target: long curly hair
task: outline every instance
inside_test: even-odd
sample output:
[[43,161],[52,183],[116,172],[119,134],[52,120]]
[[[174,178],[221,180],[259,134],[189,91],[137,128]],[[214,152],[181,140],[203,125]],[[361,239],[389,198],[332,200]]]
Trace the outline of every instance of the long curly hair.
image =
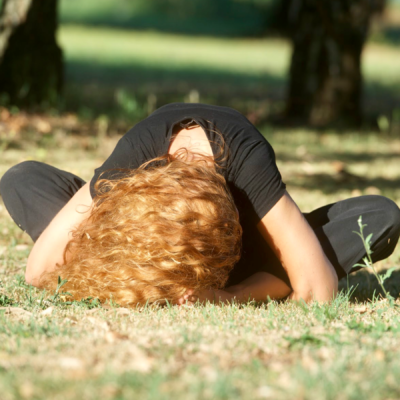
[[240,257],[242,231],[236,207],[224,179],[209,162],[194,160],[189,162],[170,156],[164,156],[149,162],[135,170],[120,171],[122,178],[115,180],[100,179],[96,184],[96,196],[88,218],[73,231],[72,238],[65,248],[63,265],[57,265],[56,270],[41,275],[40,286],[49,289],[56,289],[58,277],[68,280],[62,290],[69,293],[76,300],[92,297],[104,302],[111,299],[122,306],[134,306],[149,303],[163,304],[167,301],[174,303],[189,289],[196,291],[223,288],[234,265]]

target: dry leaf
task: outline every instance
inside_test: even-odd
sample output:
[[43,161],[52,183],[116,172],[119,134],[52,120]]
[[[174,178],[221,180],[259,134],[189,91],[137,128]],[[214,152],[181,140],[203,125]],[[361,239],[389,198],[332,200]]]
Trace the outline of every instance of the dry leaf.
[[127,308],[119,308],[116,310],[116,314],[121,315],[129,315],[131,312],[131,310]]
[[105,338],[107,342],[111,343],[115,343],[117,341],[122,340],[126,340],[130,338],[128,336],[115,331],[110,331],[105,334]]
[[52,306],[50,307],[49,307],[40,313],[40,315],[44,316],[48,316],[52,314],[54,310],[54,307]]
[[28,249],[29,247],[28,245],[24,244],[20,244],[15,246],[15,250],[20,251],[24,251]]
[[18,390],[21,397],[25,399],[30,399],[34,394],[34,389],[35,389],[32,383],[28,381],[22,383]]
[[381,350],[379,349],[374,352],[375,359],[377,359],[379,361],[384,361],[385,359],[385,353]]
[[40,132],[43,133],[47,133],[51,132],[51,124],[47,121],[43,119],[37,119],[34,124],[35,128]]
[[84,364],[83,363],[80,359],[72,357],[63,357],[59,359],[59,366],[63,369],[73,370],[82,369],[84,368]]
[[92,309],[85,311],[85,314],[93,314],[97,313],[100,309],[101,308],[96,308]]
[[7,248],[6,246],[0,246],[0,256],[1,256],[6,252]]
[[71,316],[70,317],[66,317],[64,320],[64,322],[68,322],[72,324],[77,324],[77,319],[75,317]]
[[274,392],[269,386],[265,385],[258,388],[256,394],[257,392],[258,397],[265,398],[273,398],[274,396]]
[[364,191],[365,194],[370,195],[380,195],[382,193],[380,189],[374,186],[368,186]]
[[90,323],[99,328],[101,328],[108,331],[110,328],[110,326],[108,322],[104,320],[98,318],[92,317],[87,317],[84,319],[90,322]]
[[132,346],[128,352],[129,356],[131,359],[129,365],[130,369],[133,370],[140,372],[144,372],[145,373],[150,371],[153,363],[152,359],[146,355],[143,351],[136,346]]
[[354,311],[359,313],[362,314],[366,312],[367,312],[367,307],[365,306],[356,306],[355,308],[354,306]]
[[308,355],[304,355],[302,359],[302,364],[305,369],[310,371],[313,372],[317,371],[318,369],[318,365],[317,363],[312,357]]
[[15,307],[0,307],[0,310],[5,310],[5,314],[8,315],[13,314],[11,315],[26,316],[31,316],[32,314],[32,313],[28,311],[21,308]]

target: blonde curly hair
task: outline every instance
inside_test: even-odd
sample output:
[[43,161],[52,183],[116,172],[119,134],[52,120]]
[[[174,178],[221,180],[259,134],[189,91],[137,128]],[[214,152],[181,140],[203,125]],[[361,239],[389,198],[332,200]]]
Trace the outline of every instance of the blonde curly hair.
[[73,231],[73,237],[64,251],[64,265],[58,265],[55,270],[42,275],[40,285],[48,289],[56,289],[58,277],[68,280],[62,289],[77,300],[92,297],[104,302],[111,299],[122,306],[134,306],[149,303],[163,304],[167,301],[174,303],[190,289],[194,291],[223,288],[234,265],[240,257],[242,231],[236,207],[223,177],[216,171],[215,164],[197,160],[189,162],[170,156],[164,156],[149,162],[135,170],[120,171],[122,178],[115,180],[100,179],[96,184],[97,195],[88,218]]

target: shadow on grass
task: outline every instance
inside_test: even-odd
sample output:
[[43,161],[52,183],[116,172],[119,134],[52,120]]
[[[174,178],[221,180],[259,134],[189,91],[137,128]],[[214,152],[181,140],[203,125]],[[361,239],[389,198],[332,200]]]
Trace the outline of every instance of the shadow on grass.
[[[344,278],[339,283],[339,290],[343,290],[352,289],[352,294],[350,300],[352,302],[360,302],[372,300],[374,296],[377,297],[384,296],[383,292],[376,278],[366,270],[361,270],[352,274],[351,274]],[[400,271],[398,270],[393,272],[390,278],[385,281],[385,289],[395,298],[399,297],[400,293]],[[382,270],[378,273],[383,274],[387,271],[386,270]]]
[[154,107],[158,107],[169,102],[188,101],[189,92],[196,92],[194,101],[230,106],[237,108],[243,112],[247,112],[246,106],[252,102],[282,102],[286,83],[284,78],[275,76],[266,72],[258,74],[236,72],[192,66],[144,65],[139,63],[128,65],[103,65],[87,62],[70,61],[66,63],[65,106],[67,111],[76,111],[83,107],[92,109],[94,113],[104,113],[108,114],[121,108],[121,104],[116,100],[116,94],[119,90],[123,90],[143,108],[148,108],[146,104],[150,95],[156,96]]
[[332,175],[324,173],[317,173],[312,175],[298,175],[290,177],[287,182],[291,186],[311,190],[319,189],[326,194],[333,194],[337,192],[339,188],[342,190],[347,190],[351,191],[356,189],[363,191],[370,187],[374,187],[379,188],[380,191],[387,192],[400,189],[400,179],[393,179],[393,180],[380,177],[374,178],[367,178],[352,176],[348,178],[344,175],[343,178],[339,175]]
[[[260,73],[249,71],[234,71],[195,65],[188,66],[172,65],[168,63],[157,65],[150,65],[139,61],[128,65],[114,64],[105,65],[91,61],[75,60],[66,62],[65,107],[66,111],[76,111],[83,107],[91,109],[94,114],[104,113],[109,114],[122,107],[116,100],[116,91],[123,89],[136,99],[142,108],[148,109],[146,103],[149,95],[157,96],[155,107],[171,102],[188,100],[184,98],[192,91],[198,92],[198,101],[207,103],[224,105],[233,107],[246,114],[251,113],[253,108],[262,102],[265,108],[256,122],[274,123],[276,113],[282,111],[287,87],[287,77],[266,72]],[[368,81],[365,86],[365,95],[364,99],[367,125],[373,128],[377,126],[377,116],[384,114],[390,116],[399,108],[400,98],[396,87],[392,88]],[[285,119],[290,120],[288,115]]]
[[[363,153],[347,152],[349,153],[331,151],[327,152],[323,144],[320,144],[318,148],[319,153],[315,153],[313,152],[311,161],[313,162],[336,161],[340,161],[347,164],[365,162],[371,162],[398,159],[400,164],[400,155],[398,151],[392,152],[367,152]],[[280,153],[279,156],[279,160],[286,162],[297,162],[308,161],[307,157],[299,156],[294,153]]]

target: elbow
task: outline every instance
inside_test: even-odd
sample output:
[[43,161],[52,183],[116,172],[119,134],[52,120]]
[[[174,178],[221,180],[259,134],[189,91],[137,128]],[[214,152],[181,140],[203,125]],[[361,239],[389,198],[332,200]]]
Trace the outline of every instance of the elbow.
[[38,277],[31,273],[27,270],[25,273],[25,282],[30,285],[32,285],[38,287],[39,287],[39,283],[38,285],[39,280]]
[[32,262],[28,259],[27,265],[25,273],[25,282],[36,287],[39,287],[40,278],[40,274],[36,271],[35,270],[32,265]]

